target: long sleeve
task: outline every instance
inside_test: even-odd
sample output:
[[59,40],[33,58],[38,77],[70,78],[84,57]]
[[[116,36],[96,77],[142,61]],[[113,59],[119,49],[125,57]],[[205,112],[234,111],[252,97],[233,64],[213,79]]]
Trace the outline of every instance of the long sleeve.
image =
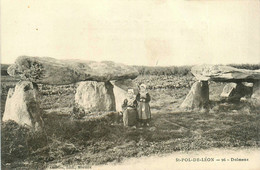
[[133,107],[136,108],[137,108],[138,103],[137,103],[136,99],[133,104]]
[[150,102],[151,99],[149,93],[145,93],[147,94],[145,96],[141,96],[141,95],[139,92],[136,97],[136,100],[139,102],[143,102],[147,103]]
[[127,107],[128,100],[126,99],[125,99],[122,105],[122,109],[125,110]]
[[140,102],[140,93],[138,93],[136,97],[136,101]]
[[151,99],[149,93],[148,94],[147,92],[145,101],[146,103],[150,102]]

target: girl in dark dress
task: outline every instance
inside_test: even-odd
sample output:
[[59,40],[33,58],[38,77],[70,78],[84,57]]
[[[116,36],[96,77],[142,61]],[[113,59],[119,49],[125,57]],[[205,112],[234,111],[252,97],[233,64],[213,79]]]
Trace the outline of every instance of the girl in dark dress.
[[132,89],[128,89],[128,92],[127,97],[124,101],[123,106],[122,104],[123,114],[123,120],[124,126],[134,126],[136,125],[137,117],[137,102],[134,94],[134,90]]
[[149,94],[146,89],[146,85],[145,84],[141,84],[140,86],[140,90],[136,97],[136,98],[138,105],[137,109],[138,113],[138,119],[142,126],[149,126],[149,123],[151,119],[151,114],[150,107],[149,103],[151,99]]

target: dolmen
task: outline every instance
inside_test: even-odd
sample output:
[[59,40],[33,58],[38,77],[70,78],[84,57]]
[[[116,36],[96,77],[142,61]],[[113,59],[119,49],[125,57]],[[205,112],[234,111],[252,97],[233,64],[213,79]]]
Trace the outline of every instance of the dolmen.
[[36,125],[42,125],[41,116],[41,110],[39,106],[40,100],[39,98],[37,84],[60,85],[65,85],[77,83],[78,85],[75,96],[75,102],[77,106],[82,108],[87,112],[110,111],[120,111],[122,99],[126,97],[127,88],[131,87],[132,88],[137,89],[132,81],[132,80],[138,76],[138,72],[135,68],[123,64],[115,63],[111,61],[102,61],[102,62],[78,60],[59,60],[48,57],[38,57],[22,56],[17,58],[14,64],[9,67],[7,71],[10,76],[17,77],[20,79],[15,88],[10,88],[7,97],[5,111],[3,117],[3,121],[12,120],[16,121],[19,125],[28,125],[29,127],[36,128]]
[[180,107],[184,109],[190,110],[204,108],[208,107],[209,99],[209,90],[208,81],[223,82],[227,83],[220,95],[221,97],[226,98],[232,101],[239,101],[242,97],[247,96],[251,97],[251,101],[253,101],[256,106],[260,106],[260,76],[260,70],[256,70],[238,69],[230,66],[218,65],[199,65],[191,68],[191,72],[197,80],[192,86],[190,91],[183,102]]

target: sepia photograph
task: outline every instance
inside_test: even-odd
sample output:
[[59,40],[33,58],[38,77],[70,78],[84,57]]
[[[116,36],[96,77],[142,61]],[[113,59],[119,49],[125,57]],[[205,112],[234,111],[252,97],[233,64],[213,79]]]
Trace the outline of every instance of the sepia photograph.
[[58,169],[132,170],[260,170],[260,0],[81,0],[1,0],[0,21],[1,95],[1,170],[21,169],[25,170]]

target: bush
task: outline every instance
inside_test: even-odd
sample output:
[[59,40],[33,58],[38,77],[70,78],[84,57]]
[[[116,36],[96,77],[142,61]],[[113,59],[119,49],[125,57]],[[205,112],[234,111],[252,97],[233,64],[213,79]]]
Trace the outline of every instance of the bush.
[[260,64],[230,64],[228,65],[239,69],[257,70],[260,69]]
[[188,74],[189,73],[192,66],[178,66],[180,67],[174,66],[163,67],[159,66],[134,66],[138,71],[140,75],[158,75],[156,76],[165,75],[178,75],[183,76]]
[[9,75],[7,72],[7,70],[10,65],[6,64],[1,64],[1,74],[2,76]]
[[2,125],[1,141],[2,141],[1,145],[2,151],[2,161],[3,163],[7,163],[12,162],[19,159],[25,159],[28,155],[29,154],[28,151],[27,138],[29,131],[26,127],[20,126],[15,122],[13,121],[6,121],[8,122],[3,122]]

